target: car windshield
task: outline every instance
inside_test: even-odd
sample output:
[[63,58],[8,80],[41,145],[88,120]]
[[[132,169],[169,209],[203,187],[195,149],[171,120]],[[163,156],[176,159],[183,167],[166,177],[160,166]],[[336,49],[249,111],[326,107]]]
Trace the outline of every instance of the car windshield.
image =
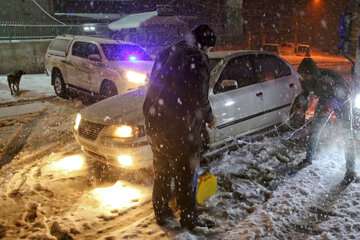
[[150,61],[152,60],[150,56],[141,48],[135,45],[125,44],[101,44],[101,46],[107,59],[111,61]]
[[222,59],[223,58],[210,58],[209,62],[210,60],[210,68],[211,70],[215,68],[217,65]]
[[222,68],[222,66],[224,63],[224,59],[222,58],[212,58],[211,60],[210,58],[211,73],[210,71],[211,78],[212,78],[216,77],[219,72]]
[[305,47],[298,47],[298,52],[303,52],[303,53],[307,52],[309,48],[304,46]]

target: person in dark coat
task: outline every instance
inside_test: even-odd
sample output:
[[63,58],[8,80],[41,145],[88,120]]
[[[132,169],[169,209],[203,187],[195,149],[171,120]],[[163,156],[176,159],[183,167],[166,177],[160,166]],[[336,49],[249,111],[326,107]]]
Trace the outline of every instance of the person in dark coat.
[[154,156],[153,163],[154,171],[153,204],[157,224],[164,225],[167,218],[172,216],[172,212],[168,205],[172,191],[171,186],[174,181],[176,200],[181,212],[181,226],[191,229],[201,224],[196,213],[194,177],[199,163],[202,144],[202,130],[207,123],[210,128],[214,125],[214,119],[208,98],[210,71],[206,50],[215,45],[216,37],[208,25],[200,25],[193,30],[189,38],[161,51],[156,60],[150,77],[150,81],[143,109],[146,131]]
[[336,119],[340,121],[344,130],[345,146],[346,172],[344,177],[345,181],[352,181],[356,176],[354,168],[354,148],[351,136],[350,127],[350,107],[348,101],[347,101],[350,95],[349,87],[346,81],[334,71],[326,69],[319,69],[313,59],[309,58],[305,58],[300,65],[298,71],[302,76],[304,81],[303,84],[305,98],[312,94],[316,95],[319,99],[314,118],[311,124],[310,130],[310,137],[307,146],[305,164],[311,164],[318,146],[319,139],[321,131],[329,121],[330,117],[327,108],[330,108],[336,116]]

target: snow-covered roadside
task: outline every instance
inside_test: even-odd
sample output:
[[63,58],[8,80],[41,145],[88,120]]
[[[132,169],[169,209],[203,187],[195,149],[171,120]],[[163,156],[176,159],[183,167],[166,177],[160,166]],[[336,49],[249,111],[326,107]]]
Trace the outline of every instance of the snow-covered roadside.
[[11,96],[7,81],[7,77],[4,75],[0,75],[0,103],[17,101],[20,100],[24,100],[38,98],[50,96],[54,96],[55,94],[52,86],[51,85],[51,81],[50,77],[44,74],[29,74],[23,76],[20,83],[20,95],[15,97],[16,96]]
[[[0,169],[0,210],[0,230],[6,235],[5,239],[138,239],[221,239],[220,234],[229,230],[271,197],[271,192],[290,168],[296,166],[303,157],[303,148],[285,140],[285,136],[274,136],[249,142],[238,149],[227,153],[210,164],[211,171],[215,173],[219,180],[219,192],[202,208],[201,218],[213,220],[217,225],[215,229],[202,229],[192,232],[181,230],[177,228],[171,229],[161,228],[155,223],[150,199],[151,186],[146,184],[136,185],[127,183],[122,178],[120,182],[110,182],[98,185],[91,184],[86,158],[74,142],[71,131],[74,116],[80,105],[76,109],[73,102],[59,99],[48,101],[48,109],[34,128],[23,149],[12,162]],[[151,182],[151,175],[143,173],[145,182]]]
[[332,129],[331,128],[322,135],[328,140],[321,144],[319,155],[317,160],[311,165],[297,173],[294,177],[286,179],[282,185],[273,193],[273,197],[266,203],[243,221],[240,222],[235,228],[224,234],[224,239],[357,239],[359,226],[358,222],[359,214],[358,198],[360,187],[360,183],[352,183],[350,187],[346,189],[341,183],[345,170],[345,163],[343,149],[342,129]]

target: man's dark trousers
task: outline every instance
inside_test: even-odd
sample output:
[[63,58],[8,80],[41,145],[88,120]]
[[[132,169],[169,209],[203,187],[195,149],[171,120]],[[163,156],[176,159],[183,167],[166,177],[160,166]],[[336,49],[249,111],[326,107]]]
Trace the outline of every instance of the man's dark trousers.
[[172,148],[171,149],[165,145],[159,144],[161,145],[152,145],[152,147],[154,158],[153,162],[154,170],[153,204],[156,217],[161,218],[170,212],[169,205],[168,205],[172,195],[171,186],[172,180],[174,180],[176,201],[178,206],[181,211],[181,222],[191,221],[196,217],[195,208],[194,175],[199,161],[198,154],[194,151],[190,151],[185,148],[179,147],[179,149]]

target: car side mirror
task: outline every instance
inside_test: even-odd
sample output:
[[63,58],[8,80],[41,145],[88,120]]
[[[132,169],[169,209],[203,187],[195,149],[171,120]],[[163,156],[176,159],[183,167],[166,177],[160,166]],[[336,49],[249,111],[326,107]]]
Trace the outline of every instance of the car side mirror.
[[88,56],[88,58],[90,61],[97,62],[101,62],[101,56],[98,54],[92,54]]
[[220,88],[221,86],[221,91],[223,92],[233,90],[238,88],[238,82],[235,80],[223,80],[221,83]]

